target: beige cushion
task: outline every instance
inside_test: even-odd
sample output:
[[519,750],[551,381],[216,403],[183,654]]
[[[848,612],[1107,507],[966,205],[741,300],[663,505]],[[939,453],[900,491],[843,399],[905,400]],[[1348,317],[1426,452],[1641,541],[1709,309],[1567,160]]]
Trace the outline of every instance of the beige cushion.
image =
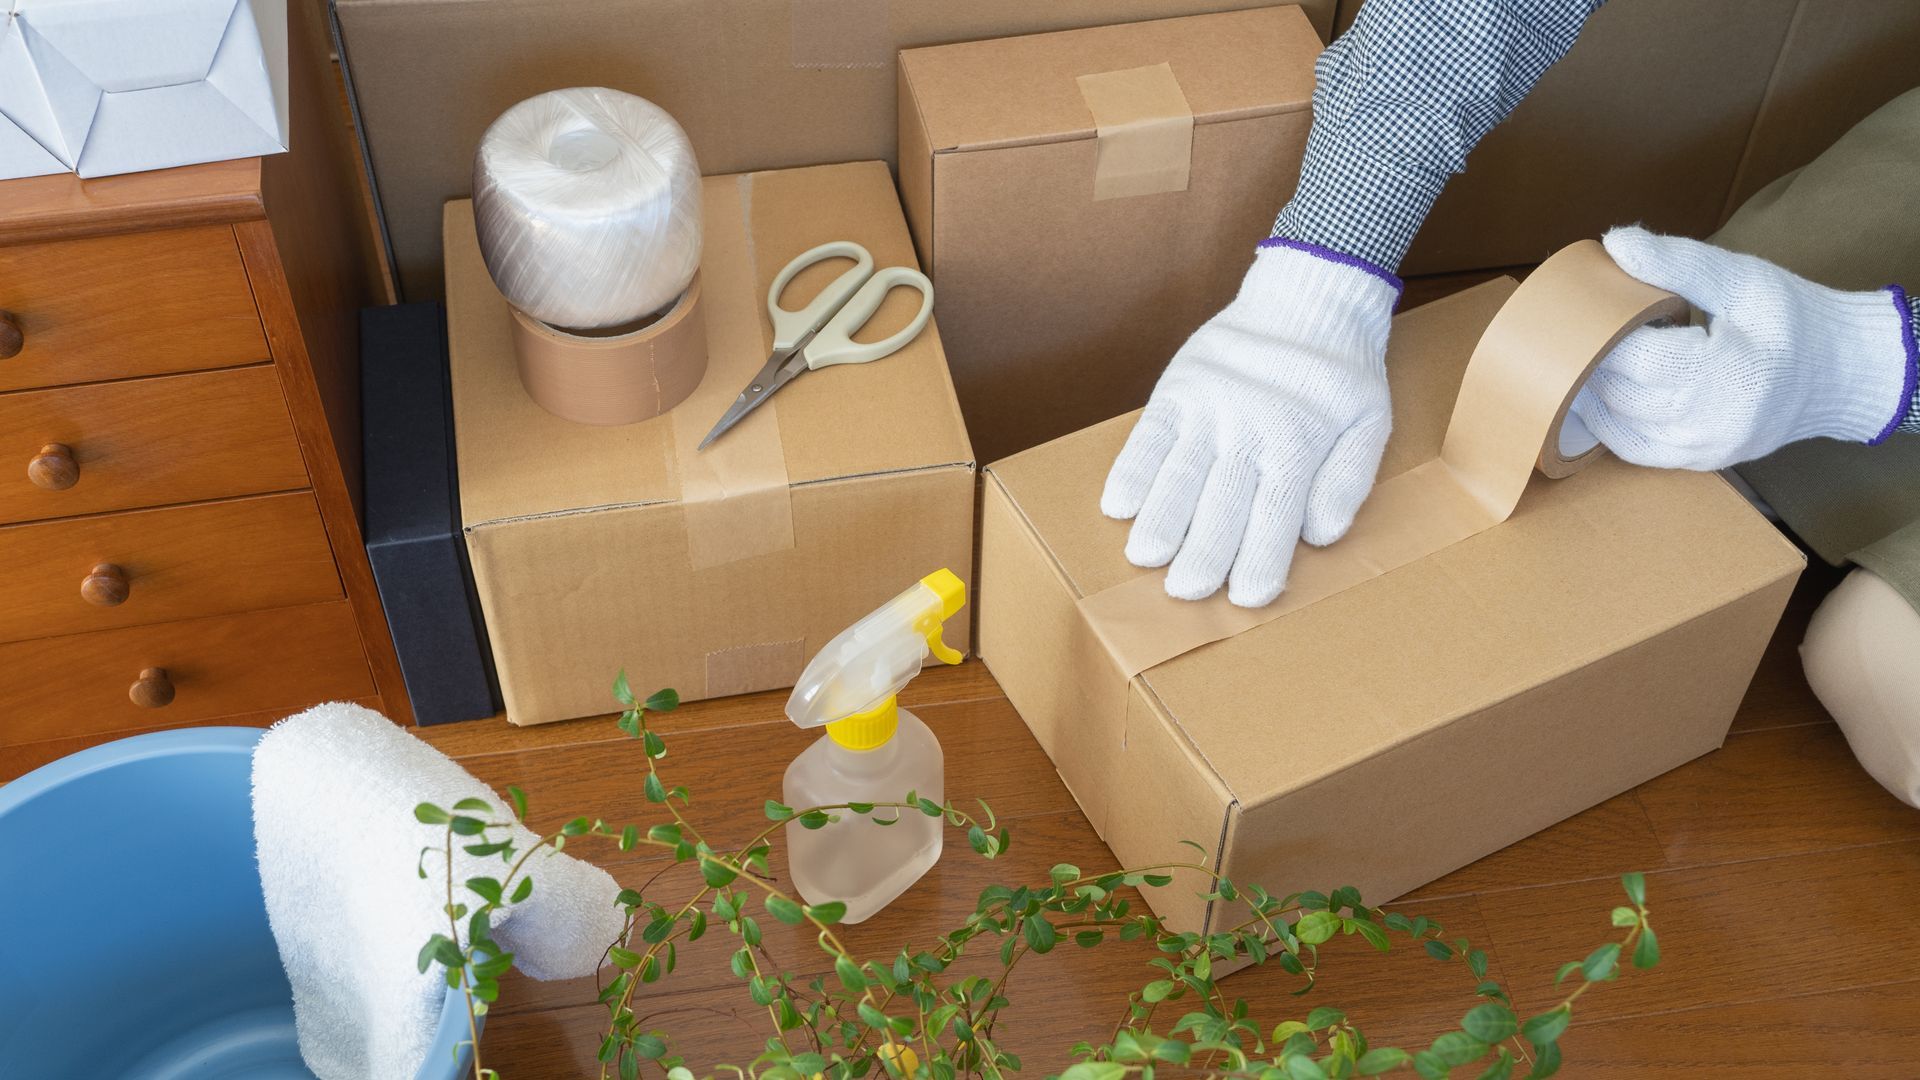
[[1920,612],[1882,578],[1865,569],[1854,569],[1814,612],[1800,651],[1809,684],[1838,723],[1865,770],[1902,801],[1920,807],[1920,677]]

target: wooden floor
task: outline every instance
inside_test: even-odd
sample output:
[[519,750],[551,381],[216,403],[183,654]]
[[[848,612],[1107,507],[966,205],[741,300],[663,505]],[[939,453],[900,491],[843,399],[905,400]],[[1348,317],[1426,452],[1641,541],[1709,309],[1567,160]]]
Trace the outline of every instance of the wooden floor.
[[[1724,748],[1415,892],[1393,907],[1434,918],[1483,945],[1523,1011],[1549,1004],[1553,971],[1604,938],[1620,872],[1643,869],[1666,957],[1657,971],[1588,993],[1564,1042],[1567,1077],[1800,1078],[1818,1076],[1915,1080],[1920,1062],[1920,813],[1893,800],[1860,770],[1839,731],[1806,689],[1794,649],[1813,603],[1834,578],[1816,565],[1777,636]],[[881,956],[959,922],[989,881],[1042,881],[1056,861],[1110,869],[1113,863],[988,672],[972,662],[924,674],[902,699],[938,732],[948,755],[950,796],[986,798],[1012,827],[1014,844],[1003,860],[988,864],[959,844],[894,908],[852,930],[851,946]],[[639,750],[604,719],[517,730],[498,720],[422,731],[492,785],[519,784],[531,793],[533,826],[550,828],[578,813],[646,821]],[[812,738],[785,722],[779,693],[693,704],[663,718],[671,779],[692,787],[701,819],[728,822],[708,835],[735,840],[761,827],[760,803],[778,791],[783,768]],[[1114,942],[1090,951],[1066,948],[1021,964],[1001,1033],[1037,1077],[1064,1061],[1064,1048],[1111,1031],[1130,991],[1151,978],[1146,954]],[[1305,1002],[1341,1006],[1378,1039],[1425,1041],[1454,1023],[1472,1004],[1462,970],[1401,949],[1382,957],[1349,938],[1324,949],[1322,983]],[[590,1076],[603,1015],[590,982],[541,984],[513,977],[486,1033],[486,1062],[509,1080]],[[766,1039],[765,1016],[726,969],[727,941],[717,934],[683,951],[678,972],[636,1007],[678,1038],[677,1049],[700,1064],[750,1059]],[[1280,971],[1235,974],[1227,985],[1271,1022],[1303,1011]],[[799,933],[768,936],[771,949],[795,971],[818,970],[820,953]],[[598,858],[627,886],[649,882],[662,866],[649,858]],[[674,889],[672,872],[649,889]]]

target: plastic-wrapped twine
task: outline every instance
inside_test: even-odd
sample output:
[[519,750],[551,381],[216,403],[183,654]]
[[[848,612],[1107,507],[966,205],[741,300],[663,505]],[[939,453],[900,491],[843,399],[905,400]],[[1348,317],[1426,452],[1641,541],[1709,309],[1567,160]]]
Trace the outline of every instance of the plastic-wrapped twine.
[[608,88],[559,89],[522,101],[500,116],[482,136],[474,165],[473,198],[479,242],[487,267],[503,295],[519,310],[558,328],[588,330],[622,326],[669,308],[692,281],[701,257],[700,173],[686,134],[668,113],[643,98]]

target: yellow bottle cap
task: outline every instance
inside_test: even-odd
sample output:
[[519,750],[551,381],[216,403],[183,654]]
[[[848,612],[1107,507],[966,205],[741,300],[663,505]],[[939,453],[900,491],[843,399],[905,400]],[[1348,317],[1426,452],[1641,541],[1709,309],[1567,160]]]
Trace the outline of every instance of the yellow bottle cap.
[[891,740],[898,728],[898,714],[897,697],[889,695],[880,705],[867,711],[853,714],[825,725],[827,734],[837,744],[848,749],[862,751],[876,749]]
[[932,589],[942,600],[942,619],[950,618],[962,608],[966,601],[966,585],[949,569],[943,568],[922,578],[921,583]]

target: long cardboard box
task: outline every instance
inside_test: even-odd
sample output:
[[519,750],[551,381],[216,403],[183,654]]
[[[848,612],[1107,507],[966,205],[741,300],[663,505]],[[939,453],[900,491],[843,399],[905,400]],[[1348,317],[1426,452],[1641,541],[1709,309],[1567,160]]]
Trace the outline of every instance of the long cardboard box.
[[916,243],[940,294],[947,347],[969,432],[983,460],[995,459],[1141,406],[1169,358],[1193,329],[1231,299],[1254,251],[1296,181],[1305,144],[1319,39],[1299,8],[1275,7],[902,51],[900,58],[899,178]]
[[[708,374],[693,395],[666,415],[619,428],[577,425],[548,414],[526,395],[516,375],[509,312],[479,257],[470,202],[450,202],[445,211],[449,334],[461,512],[508,719],[527,724],[607,712],[612,678],[624,667],[636,686],[673,687],[689,700],[792,685],[809,656],[834,635],[920,577],[943,566],[971,577],[974,464],[934,323],[898,353],[872,363],[825,368],[799,378],[703,452],[693,448],[768,356],[772,337],[763,298],[786,261],[824,242],[849,239],[868,247],[878,266],[914,265],[913,249],[884,162],[707,178],[704,187],[703,307],[709,348]],[[898,288],[869,323],[872,334],[887,335],[908,323],[919,298]],[[824,262],[803,273],[786,291],[786,307],[796,307],[844,267]]]
[[[1156,864],[1182,856],[1181,840],[1199,843],[1220,873],[1279,892],[1355,885],[1371,903],[1388,900],[1719,746],[1800,569],[1803,556],[1716,475],[1643,470],[1606,458],[1561,481],[1533,480],[1506,522],[1246,631],[1127,676],[1089,624],[1081,600],[1143,575],[1122,556],[1127,524],[1102,517],[1097,505],[1103,477],[1128,433],[1129,415],[990,465],[984,475],[977,649],[1121,864]],[[1381,475],[1391,479],[1436,455],[1470,351],[1515,285],[1503,278],[1398,317],[1388,355],[1396,422]],[[1179,880],[1145,892],[1154,910],[1184,931],[1220,927],[1239,917]]]
[[[601,85],[638,94],[670,111],[688,132],[705,174],[893,157],[895,122],[894,53],[901,48],[1260,6],[1272,0],[539,0],[333,0],[351,87],[388,236],[407,299],[432,299],[440,290],[439,214],[445,200],[469,194],[473,146],[491,120],[520,100],[557,87]],[[1305,0],[1304,6],[1323,35],[1331,22],[1335,0]]]

